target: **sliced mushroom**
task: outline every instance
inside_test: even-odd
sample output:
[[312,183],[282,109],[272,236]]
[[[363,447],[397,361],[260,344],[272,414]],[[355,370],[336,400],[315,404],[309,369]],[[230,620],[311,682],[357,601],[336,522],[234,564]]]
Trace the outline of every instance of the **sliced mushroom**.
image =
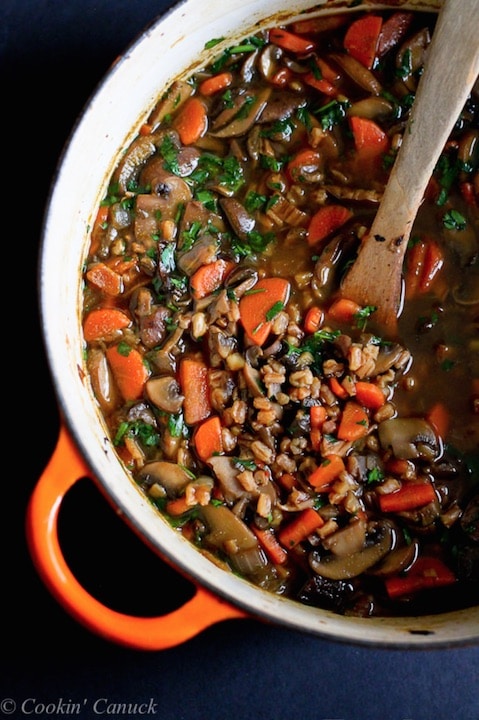
[[94,394],[103,412],[109,415],[121,402],[121,397],[114,381],[110,367],[103,350],[95,348],[90,348],[88,352],[87,361],[87,367]]
[[382,86],[374,74],[370,71],[361,63],[353,57],[347,54],[338,53],[331,55],[332,58],[347,74],[358,86],[376,96],[382,92]]
[[117,168],[113,176],[113,182],[117,183],[119,192],[122,196],[126,193],[130,185],[137,177],[141,169],[148,159],[152,157],[156,151],[156,146],[152,135],[138,137],[132,142]]
[[284,91],[269,100],[259,118],[261,124],[285,120],[290,117],[300,108],[305,106],[306,102],[305,98],[297,94],[289,93]]
[[258,60],[258,69],[265,80],[271,80],[278,68],[278,63],[284,53],[279,46],[272,44],[267,44],[260,54]]
[[356,517],[350,521],[347,525],[327,537],[322,543],[324,548],[329,551],[335,556],[342,557],[356,553],[362,550],[365,544],[367,524],[364,519]]
[[235,198],[221,198],[220,204],[225,213],[228,220],[235,234],[242,240],[246,240],[248,236],[254,229],[256,224],[254,218],[249,214],[244,206]]
[[253,397],[259,397],[264,396],[264,389],[261,380],[261,375],[259,371],[251,366],[247,361],[242,370],[242,371],[246,386],[250,395]]
[[[223,138],[238,137],[246,134],[257,120],[266,106],[273,88],[263,88],[256,96],[251,93],[242,96],[243,102],[232,121],[220,129],[210,132],[213,137]],[[246,113],[241,112],[244,107]]]
[[260,548],[255,535],[244,522],[225,506],[207,505],[201,508],[201,514],[207,526],[208,531],[205,539],[207,543],[225,553],[229,558],[236,570],[245,576],[254,576],[263,570],[268,563],[264,554]]
[[162,206],[158,209],[163,219],[174,219],[179,205],[184,205],[192,199],[192,193],[187,183],[181,178],[176,175],[165,170],[163,166],[164,162],[162,158],[156,158],[148,163],[140,174],[140,182],[142,186],[150,187],[152,196],[157,196],[162,202]]
[[400,573],[409,569],[415,561],[418,555],[419,549],[419,544],[417,540],[413,540],[409,545],[402,545],[391,550],[379,563],[368,570],[368,573],[378,577],[386,577]]
[[347,109],[346,114],[349,116],[353,116],[371,119],[379,119],[386,118],[392,114],[394,108],[392,102],[381,96],[373,95],[373,96],[356,101]]
[[401,75],[401,79],[408,91],[413,92],[416,90],[417,82],[415,75],[424,64],[425,52],[431,40],[430,34],[428,28],[424,28],[410,38],[401,46],[396,59],[396,66]]
[[391,549],[395,542],[395,533],[392,526],[388,521],[375,524],[374,533],[374,539],[373,543],[356,552],[342,556],[336,555],[321,556],[317,551],[313,551],[309,558],[309,565],[315,573],[332,580],[346,580],[358,576],[380,561]]
[[383,374],[398,363],[401,359],[405,351],[403,347],[395,342],[390,344],[385,344],[381,345],[375,364],[373,372],[371,374],[372,377]]
[[176,463],[164,461],[152,461],[144,465],[138,473],[138,479],[148,487],[156,483],[165,489],[168,497],[174,497],[180,494],[192,478],[186,469]]
[[180,387],[175,377],[167,375],[160,377],[149,378],[145,385],[146,394],[150,402],[158,408],[168,413],[176,414],[181,410],[184,398],[180,391]]
[[436,435],[432,427],[424,418],[391,418],[380,423],[378,427],[379,440],[384,451],[391,448],[396,458],[406,460],[420,458],[431,460],[438,456],[439,447]]
[[239,470],[234,466],[230,457],[217,455],[209,458],[208,463],[212,469],[217,479],[222,493],[227,503],[231,504],[243,496],[250,496],[238,480],[237,477]]
[[149,119],[149,123],[155,130],[161,122],[166,116],[171,114],[187,100],[193,92],[193,88],[191,84],[184,81],[176,81],[162,97],[150,115]]
[[208,264],[217,259],[218,243],[217,237],[206,233],[197,239],[191,249],[179,252],[177,262],[179,268],[189,277],[200,267]]

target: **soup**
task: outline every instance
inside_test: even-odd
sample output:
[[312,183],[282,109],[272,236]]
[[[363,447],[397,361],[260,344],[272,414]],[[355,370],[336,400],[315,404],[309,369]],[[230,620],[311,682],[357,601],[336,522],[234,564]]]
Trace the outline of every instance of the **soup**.
[[135,483],[173,527],[215,563],[270,592],[342,614],[361,616],[427,614],[471,606],[479,601],[479,174],[479,98],[472,92],[441,155],[413,229],[404,265],[404,302],[396,337],[386,337],[375,321],[375,308],[358,306],[340,294],[341,283],[374,216],[403,134],[435,23],[434,14],[386,11],[346,13],[301,20],[260,32],[221,50],[207,66],[163,90],[147,121],[118,160],[92,230],[84,276],[83,325],[87,374],[113,445]]

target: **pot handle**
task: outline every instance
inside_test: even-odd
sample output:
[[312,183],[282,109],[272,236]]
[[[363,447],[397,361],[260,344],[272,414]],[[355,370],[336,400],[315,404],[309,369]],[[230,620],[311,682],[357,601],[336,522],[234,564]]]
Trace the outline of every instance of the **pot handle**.
[[51,593],[71,615],[88,629],[109,641],[138,650],[162,650],[176,646],[192,638],[211,625],[228,619],[249,617],[246,613],[222,600],[195,583],[196,594],[180,608],[161,616],[153,617],[137,617],[112,610],[97,600],[82,587],[68,567],[60,546],[57,529],[60,506],[68,490],[79,480],[91,474],[63,423],[61,423],[58,440],[52,456],[35,487],[28,505],[26,519],[26,532],[29,549],[38,573]]

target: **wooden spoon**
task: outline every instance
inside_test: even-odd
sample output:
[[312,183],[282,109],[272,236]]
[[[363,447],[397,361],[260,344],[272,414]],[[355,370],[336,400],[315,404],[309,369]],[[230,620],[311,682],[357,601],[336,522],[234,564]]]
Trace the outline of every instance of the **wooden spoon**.
[[388,332],[395,333],[403,299],[402,269],[404,256],[413,224],[427,185],[446,142],[462,110],[479,72],[479,0],[444,0],[428,51],[423,74],[419,82],[409,121],[383,196],[370,230],[362,240],[357,258],[342,282],[341,294],[363,306],[375,306],[374,320]]

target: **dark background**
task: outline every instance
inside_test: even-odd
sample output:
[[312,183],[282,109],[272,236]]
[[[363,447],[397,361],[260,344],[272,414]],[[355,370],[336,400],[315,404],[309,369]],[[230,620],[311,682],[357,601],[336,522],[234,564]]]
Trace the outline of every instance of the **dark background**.
[[[156,703],[156,711],[149,716],[163,720],[379,720],[479,720],[479,647],[428,651],[379,650],[329,642],[251,619],[218,624],[182,646],[160,652],[139,652],[112,645],[84,630],[53,600],[34,571],[25,543],[24,520],[28,499],[55,446],[59,425],[58,411],[43,350],[38,308],[36,272],[43,214],[57,161],[79,112],[110,65],[151,21],[174,3],[161,0],[2,0],[0,10],[1,58],[2,196],[3,292],[2,317],[3,376],[2,473],[0,501],[1,557],[0,716],[24,718],[23,701],[37,699],[26,708],[37,717],[62,717],[78,702],[84,709],[74,717],[92,718],[94,701],[102,697],[113,703]],[[85,480],[76,485],[63,504],[60,528],[65,555],[84,585],[101,600],[122,611],[147,614],[168,611],[191,593],[191,586],[146,549],[121,523],[90,481]],[[51,704],[43,712],[40,703]]]

